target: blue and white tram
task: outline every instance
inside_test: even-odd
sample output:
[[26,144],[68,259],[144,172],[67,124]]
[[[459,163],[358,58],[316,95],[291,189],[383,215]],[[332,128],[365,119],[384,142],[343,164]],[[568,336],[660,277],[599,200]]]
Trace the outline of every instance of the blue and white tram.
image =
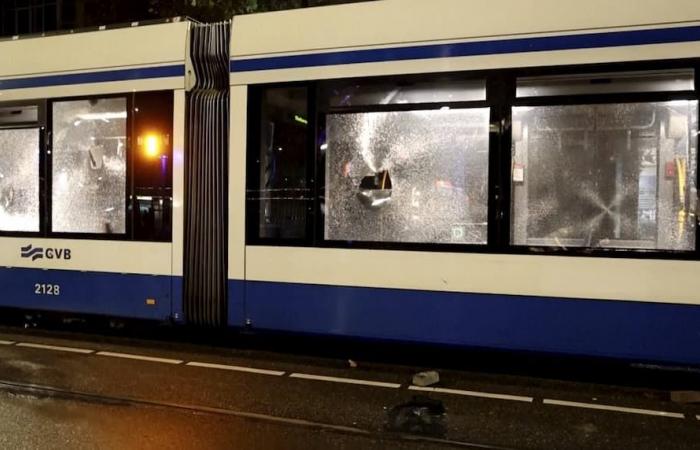
[[402,341],[700,364],[700,305],[696,218],[698,75],[700,51],[700,4],[694,1],[536,1],[507,0],[490,4],[462,0],[412,1],[389,0],[233,18],[231,46],[231,135],[229,232],[230,325]]
[[485,9],[464,0],[386,0],[373,2],[234,17],[229,46],[226,26],[203,27],[184,22],[0,42],[6,64],[0,65],[0,152],[10,156],[0,158],[0,306],[156,319],[170,318],[203,325],[436,344],[700,364],[700,298],[697,293],[698,69],[700,65],[700,4],[687,0],[637,2],[504,1]]
[[0,305],[38,310],[52,310],[164,320],[181,312],[183,193],[183,162],[185,103],[185,53],[189,24],[183,21],[163,24],[42,37],[14,38],[0,42],[0,218]]

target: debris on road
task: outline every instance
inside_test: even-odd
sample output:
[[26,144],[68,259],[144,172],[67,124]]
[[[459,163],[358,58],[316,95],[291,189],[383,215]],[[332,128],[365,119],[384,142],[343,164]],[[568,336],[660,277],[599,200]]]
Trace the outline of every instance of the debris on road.
[[434,385],[440,381],[439,373],[436,371],[426,371],[420,372],[415,374],[412,379],[412,383],[417,386],[424,387]]

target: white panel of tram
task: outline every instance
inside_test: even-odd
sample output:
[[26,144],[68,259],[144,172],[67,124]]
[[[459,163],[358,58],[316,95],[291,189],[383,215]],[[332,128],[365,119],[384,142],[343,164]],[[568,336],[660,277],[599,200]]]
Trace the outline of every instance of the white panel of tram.
[[452,292],[502,294],[609,300],[621,300],[699,304],[697,293],[697,274],[700,269],[700,262],[694,261],[557,256],[451,253],[291,247],[246,246],[246,276],[248,280],[347,286],[426,290]]
[[[277,14],[240,15],[235,17],[231,42],[233,56],[238,56],[318,51],[318,49],[345,49],[382,46],[473,39],[496,39],[500,36],[521,35],[532,33],[567,33],[574,30],[617,28],[654,24],[687,23],[700,20],[700,3],[695,0],[647,0],[642,4],[637,0],[591,0],[584,2],[573,0],[539,0],[535,2],[525,2],[521,0],[504,0],[492,4],[483,2],[475,6],[475,2],[460,0],[390,0],[377,2],[368,2],[323,8],[309,8]],[[432,62],[433,68],[426,71],[439,70],[439,65]],[[435,11],[450,12],[436,15]]]
[[[0,241],[0,267],[14,267],[44,269],[75,270],[84,271],[136,274],[170,275],[172,273],[171,256],[172,243],[122,241],[53,239],[26,237],[19,238],[2,237]],[[41,257],[35,256],[41,253]]]

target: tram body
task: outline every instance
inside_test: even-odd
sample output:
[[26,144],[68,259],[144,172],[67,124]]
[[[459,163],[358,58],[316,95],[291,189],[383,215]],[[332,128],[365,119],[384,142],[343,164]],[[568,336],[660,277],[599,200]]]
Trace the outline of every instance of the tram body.
[[[154,319],[171,319],[203,325],[445,345],[692,364],[700,364],[697,227],[698,69],[700,65],[700,5],[692,1],[613,2],[507,1],[485,9],[463,0],[381,1],[233,17],[226,59],[227,87],[211,83],[228,101],[198,115],[193,87],[202,64],[191,61],[196,42],[187,22],[42,38],[0,42],[0,51],[19,63],[0,66],[0,109],[40,98],[52,119],[64,99],[157,91],[171,96],[171,121],[154,132],[165,147],[167,183],[151,182],[152,196],[130,184],[141,168],[137,154],[149,151],[149,125],[132,124],[124,155],[126,230],[121,237],[53,230],[60,175],[56,175],[56,120],[0,126],[0,130],[42,128],[38,141],[54,153],[41,157],[39,230],[2,231],[0,261],[1,306]],[[135,206],[139,196],[168,202],[171,197],[170,233],[154,233]],[[218,142],[199,121],[226,117],[228,143],[194,151],[203,142]],[[116,150],[84,148],[84,171],[96,173],[95,153],[105,162]],[[69,249],[70,259],[46,258],[48,249]],[[43,295],[44,285],[59,285],[60,295]],[[211,187],[210,180],[229,186],[226,193]],[[32,260],[35,247],[41,247],[45,257]],[[131,115],[137,99],[125,100]]]
[[[49,310],[163,320],[179,314],[182,271],[182,171],[184,132],[185,50],[189,23],[180,22],[155,25],[32,38],[9,39],[0,43],[3,62],[0,72],[0,142],[4,152],[0,181],[3,210],[0,216],[0,305],[31,310]],[[132,200],[144,210],[171,202],[173,211],[152,213],[169,223],[160,225],[161,236],[134,237],[138,231],[133,222],[141,216],[132,215]],[[138,140],[147,139],[150,132],[167,141],[154,144],[170,148],[168,155],[154,155],[154,161],[137,159]],[[134,175],[139,171],[157,171],[163,170],[145,181]]]
[[[502,95],[499,78],[541,77],[545,86],[549,75],[609,73],[614,87],[614,73],[697,66],[700,46],[697,24],[700,8],[696,2],[614,2],[508,1],[486,7],[471,1],[402,2],[391,0],[233,18],[231,77],[231,184],[229,278],[245,286],[245,297],[231,289],[231,324],[241,326],[248,320],[254,328],[467,346],[694,363],[698,363],[698,261],[675,253],[636,251],[585,252],[537,242],[512,245],[509,230],[489,249],[493,234],[478,232],[469,249],[456,247],[449,225],[440,240],[407,223],[415,209],[422,227],[433,226],[431,215],[442,211],[434,201],[431,211],[421,211],[415,199],[398,198],[407,157],[395,153],[394,206],[410,209],[378,243],[378,230],[365,226],[359,231],[334,221],[340,216],[353,223],[379,219],[389,208],[375,211],[356,205],[362,177],[383,170],[356,156],[366,150],[362,142],[381,146],[352,127],[368,125],[361,118],[409,110],[440,111],[451,106],[450,89],[470,89],[462,80],[486,84],[486,96],[458,99],[458,105],[510,109],[522,99],[491,100]],[[295,89],[307,88],[310,114],[308,139],[314,142],[314,155],[328,152],[314,172],[316,195],[325,197],[316,203],[315,232],[298,232],[305,242],[263,229],[259,224],[275,217],[247,202],[248,240],[245,247],[246,223],[237,212],[244,209],[244,178],[249,177],[247,190],[274,193],[249,178],[266,170],[249,162],[263,158],[269,144],[269,124],[254,125],[267,119],[263,108],[284,108],[283,102],[273,103],[288,86],[286,102],[295,101]],[[500,202],[492,197],[512,198],[510,188],[531,170],[523,161],[509,161],[511,142],[499,143],[492,130],[510,115],[492,114],[475,143],[487,145],[501,173],[490,176],[487,195],[476,191],[471,197],[494,207]],[[504,220],[485,213],[479,217],[509,229],[510,204],[499,203]],[[346,177],[352,178],[355,191],[333,199],[333,189],[347,189]],[[447,190],[448,180],[434,180],[430,191]],[[517,134],[506,125],[500,132],[502,142]],[[387,100],[391,91],[405,89],[404,99]],[[328,162],[335,144],[345,159]],[[430,159],[414,148],[423,168],[427,172]],[[697,84],[686,85],[689,99],[697,99]],[[351,134],[351,140],[327,135],[334,130]],[[400,228],[405,226],[426,239],[422,243]],[[337,122],[353,115],[353,126],[343,127]],[[575,102],[568,93],[556,99],[564,104]],[[691,114],[685,125],[695,131],[696,117]],[[347,174],[347,160],[360,168]],[[697,149],[697,136],[690,136],[689,146]],[[410,148],[398,133],[390,137]],[[377,132],[386,136],[395,124]],[[239,162],[248,157],[248,173]],[[420,136],[401,128],[415,140]]]

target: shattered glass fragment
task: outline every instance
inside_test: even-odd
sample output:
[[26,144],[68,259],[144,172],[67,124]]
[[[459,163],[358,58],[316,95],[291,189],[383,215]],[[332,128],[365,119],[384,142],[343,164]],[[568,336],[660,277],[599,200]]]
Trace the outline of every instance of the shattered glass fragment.
[[39,129],[14,129],[0,130],[0,231],[13,231],[36,232],[40,231],[39,204]]

